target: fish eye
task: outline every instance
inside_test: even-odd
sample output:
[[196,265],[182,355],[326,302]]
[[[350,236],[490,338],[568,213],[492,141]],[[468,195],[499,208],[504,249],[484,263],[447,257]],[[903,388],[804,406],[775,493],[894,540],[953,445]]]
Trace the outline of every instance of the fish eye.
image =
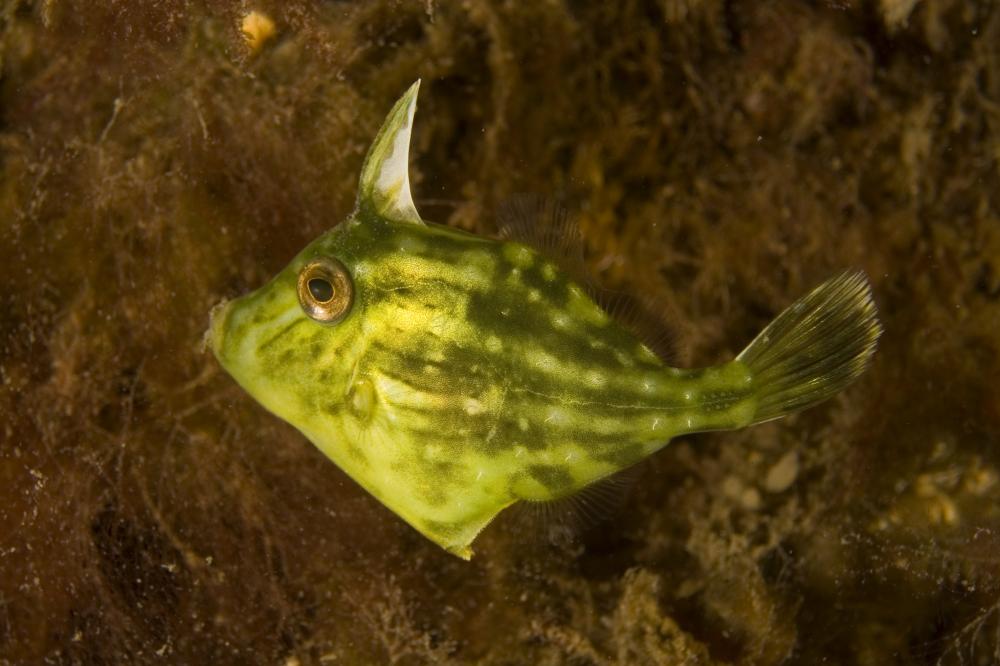
[[323,257],[309,262],[299,272],[297,284],[298,297],[302,308],[306,315],[317,322],[330,324],[339,322],[347,315],[353,302],[353,283],[345,266],[335,258]]
[[325,278],[319,277],[315,277],[308,280],[308,287],[311,295],[318,303],[325,303],[332,300],[334,292],[332,283]]

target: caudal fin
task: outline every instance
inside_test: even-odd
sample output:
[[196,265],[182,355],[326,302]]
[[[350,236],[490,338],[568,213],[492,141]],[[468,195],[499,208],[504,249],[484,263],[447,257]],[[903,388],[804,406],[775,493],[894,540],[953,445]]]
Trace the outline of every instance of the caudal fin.
[[832,396],[853,382],[868,366],[882,330],[867,277],[860,271],[847,271],[825,282],[787,308],[760,333],[737,358],[750,368],[758,398],[755,423],[771,420],[816,404]]

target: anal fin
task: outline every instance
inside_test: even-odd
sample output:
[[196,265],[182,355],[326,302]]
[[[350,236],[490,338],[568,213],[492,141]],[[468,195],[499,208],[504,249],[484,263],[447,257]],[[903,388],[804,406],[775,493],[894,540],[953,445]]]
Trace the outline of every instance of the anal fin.
[[511,507],[509,529],[517,531],[519,536],[558,547],[567,547],[581,540],[584,535],[615,517],[622,509],[640,473],[640,465],[635,465],[592,483],[572,495],[549,501],[521,501]]

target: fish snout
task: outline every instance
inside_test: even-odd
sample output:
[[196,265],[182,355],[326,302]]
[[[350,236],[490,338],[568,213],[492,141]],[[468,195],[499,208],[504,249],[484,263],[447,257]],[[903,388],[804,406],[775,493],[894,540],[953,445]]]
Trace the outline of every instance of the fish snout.
[[224,344],[227,327],[228,318],[234,301],[230,300],[225,300],[215,305],[210,312],[210,323],[205,335],[205,340],[206,346],[210,346],[217,359],[221,362],[224,349]]

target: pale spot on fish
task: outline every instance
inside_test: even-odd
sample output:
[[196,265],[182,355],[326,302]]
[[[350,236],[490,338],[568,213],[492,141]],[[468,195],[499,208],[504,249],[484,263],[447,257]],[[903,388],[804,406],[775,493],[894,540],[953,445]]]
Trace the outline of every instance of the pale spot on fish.
[[528,359],[530,363],[540,370],[550,371],[556,369],[558,361],[555,357],[541,350],[534,350],[528,353]]
[[569,311],[575,316],[598,326],[605,326],[611,321],[606,312],[592,302],[578,285],[570,285],[568,290],[570,295],[568,306]]
[[555,328],[560,329],[565,329],[569,327],[570,322],[569,318],[565,315],[561,313],[558,313],[552,316],[552,323]]
[[637,355],[646,361],[655,362],[659,361],[659,359],[653,351],[649,349],[646,345],[640,344],[637,349]]
[[405,253],[420,253],[426,250],[426,244],[421,239],[407,235],[400,238],[397,244],[399,250]]
[[556,277],[556,269],[554,265],[550,263],[547,263],[542,266],[541,272],[543,277],[547,281],[553,281]]
[[595,371],[590,371],[587,376],[588,383],[595,387],[599,387],[603,386],[606,382],[606,377],[602,373]]
[[557,407],[553,407],[548,410],[545,420],[545,422],[557,426],[566,424],[568,420],[565,412],[561,409]]
[[455,285],[460,285],[464,287],[472,287],[478,289],[486,289],[492,286],[492,271],[475,265],[465,264],[455,267],[450,270],[443,269],[441,264],[436,262],[428,262],[425,273],[419,277],[433,278],[430,273],[436,273],[433,277],[440,278]]
[[485,347],[489,352],[494,353],[500,352],[502,349],[502,342],[497,336],[491,335],[487,337],[485,343]]
[[494,259],[487,253],[479,250],[466,252],[463,257],[466,266],[472,265],[477,267],[482,270],[492,272],[494,267]]
[[483,406],[481,402],[472,398],[467,398],[464,404],[465,411],[468,415],[473,416],[480,414],[483,410]]
[[536,289],[530,289],[528,292],[528,302],[537,302],[541,300],[541,293]]
[[517,244],[505,244],[503,250],[503,254],[505,258],[516,266],[522,268],[530,267],[533,263],[533,257],[531,251],[525,247]]
[[523,431],[527,431],[529,427],[529,423],[527,419],[521,416],[518,420],[518,427]]
[[369,263],[365,261],[357,261],[352,270],[353,275],[356,280],[359,278],[364,277],[371,273],[371,267]]

